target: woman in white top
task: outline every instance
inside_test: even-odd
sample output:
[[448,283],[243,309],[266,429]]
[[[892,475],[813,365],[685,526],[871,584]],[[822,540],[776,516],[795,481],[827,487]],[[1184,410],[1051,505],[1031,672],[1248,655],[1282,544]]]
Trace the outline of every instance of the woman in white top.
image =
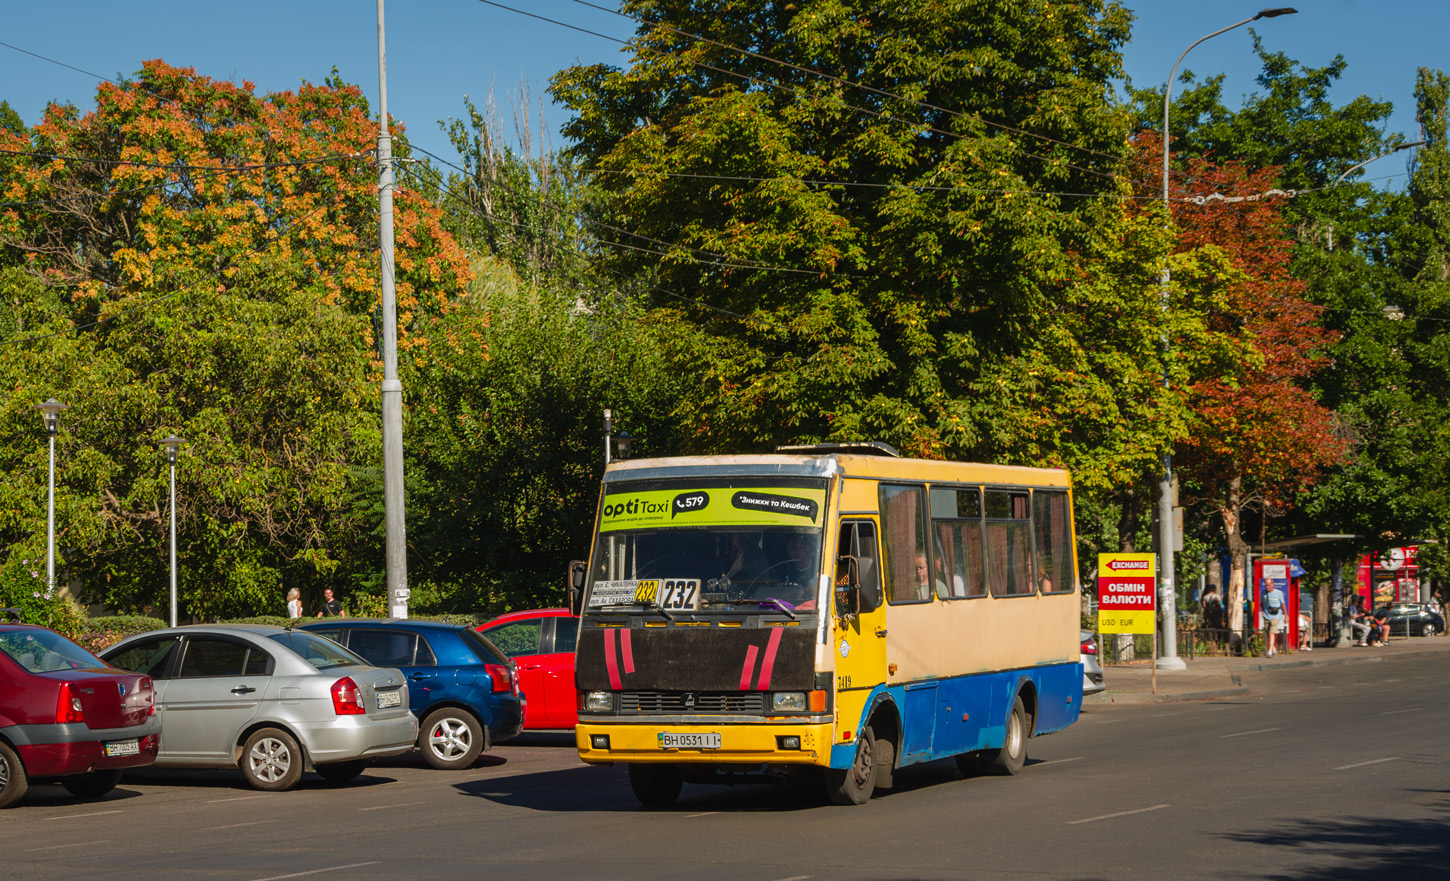
[[289,617],[295,619],[302,617],[302,611],[300,599],[300,591],[296,588],[291,588],[287,595],[287,608]]

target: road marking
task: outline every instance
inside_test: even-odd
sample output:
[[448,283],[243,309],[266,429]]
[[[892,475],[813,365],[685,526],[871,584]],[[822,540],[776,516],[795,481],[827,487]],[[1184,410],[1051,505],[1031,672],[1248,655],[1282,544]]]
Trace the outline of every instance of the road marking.
[[426,802],[418,801],[420,802],[403,803],[388,805],[366,807],[358,809],[359,812],[381,810],[423,804]]
[[25,852],[34,852],[54,850],[82,846],[86,846],[104,843],[110,843],[110,839],[57,845],[29,849]]
[[248,800],[272,797],[269,795],[252,795],[248,796],[235,797],[222,799],[210,800],[206,803],[220,803],[244,800]]
[[251,822],[232,824],[212,827],[208,827],[207,831],[212,831],[225,829],[236,828],[259,825],[268,823],[279,822],[279,820],[263,820]]
[[1384,712],[1380,715],[1388,715],[1412,712],[1423,710],[1423,707],[1415,707],[1411,708]]
[[1388,757],[1379,759],[1342,766],[1334,768],[1335,771],[1350,769],[1398,760],[1402,757]]
[[1220,736],[1223,738],[1231,738],[1256,734],[1272,732],[1282,730],[1282,729],[1278,727],[1268,728]]
[[1402,679],[1381,679],[1379,683],[1397,683],[1403,681]]
[[778,881],[805,881],[814,877],[810,875],[803,875],[799,876],[792,876],[782,879],[778,879]]
[[72,819],[122,813],[124,811],[118,810],[103,811],[77,814],[69,814],[55,819]]
[[1068,822],[1067,825],[1074,825],[1130,815],[1154,811],[1170,807],[1168,804],[1161,804],[1156,806],[1140,809],[1120,812],[1088,818]]
[[1175,711],[1174,713],[1161,714],[1157,714],[1152,717],[1156,718],[1160,718],[1174,716],[1181,714]]
[[1033,764],[1038,766],[1055,764],[1071,762],[1080,760],[1086,757],[1073,757],[1064,759],[1035,762]]
[[688,815],[684,818],[695,818],[713,815],[720,812],[703,812],[705,813],[700,813]]
[[256,879],[256,881],[282,881],[282,879],[287,879],[328,872],[379,864],[380,861],[370,861],[306,871],[282,875],[272,876],[260,879]]

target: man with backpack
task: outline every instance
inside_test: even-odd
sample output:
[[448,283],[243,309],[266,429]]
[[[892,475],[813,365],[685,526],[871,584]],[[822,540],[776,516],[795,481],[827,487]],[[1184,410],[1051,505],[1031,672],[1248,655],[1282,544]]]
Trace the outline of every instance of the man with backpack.
[[1278,588],[1274,579],[1264,578],[1262,598],[1263,606],[1263,613],[1266,635],[1266,655],[1272,657],[1277,653],[1277,635],[1285,632],[1287,619],[1284,594]]

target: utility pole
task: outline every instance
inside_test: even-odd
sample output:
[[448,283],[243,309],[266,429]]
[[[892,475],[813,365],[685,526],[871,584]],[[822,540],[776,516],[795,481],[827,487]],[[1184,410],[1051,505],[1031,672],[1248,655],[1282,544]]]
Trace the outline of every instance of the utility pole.
[[386,574],[389,610],[391,617],[407,618],[408,604],[404,504],[402,415],[401,403],[402,387],[397,374],[397,327],[394,280],[393,173],[390,136],[388,126],[384,16],[384,0],[377,0],[377,36],[380,95],[379,107],[380,131],[378,140],[379,214],[381,258],[381,321],[384,376],[381,386],[383,437]]

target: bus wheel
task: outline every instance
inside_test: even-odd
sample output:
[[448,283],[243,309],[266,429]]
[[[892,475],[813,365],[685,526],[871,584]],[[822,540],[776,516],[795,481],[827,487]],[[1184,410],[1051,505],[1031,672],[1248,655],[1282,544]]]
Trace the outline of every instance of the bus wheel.
[[683,782],[679,770],[672,765],[648,764],[629,764],[628,771],[631,788],[638,801],[643,805],[649,807],[667,807],[673,805],[681,792]]
[[827,794],[831,802],[838,805],[862,805],[868,802],[874,792],[876,776],[876,751],[873,731],[868,724],[863,730],[857,741],[857,747],[852,766],[846,769],[825,769],[825,777]]
[[1019,695],[1015,700],[1012,711],[1007,721],[1006,732],[1003,746],[998,749],[987,751],[984,756],[987,772],[994,775],[1003,776],[1015,775],[1025,764],[1027,750],[1028,726],[1028,719],[1022,699]]

